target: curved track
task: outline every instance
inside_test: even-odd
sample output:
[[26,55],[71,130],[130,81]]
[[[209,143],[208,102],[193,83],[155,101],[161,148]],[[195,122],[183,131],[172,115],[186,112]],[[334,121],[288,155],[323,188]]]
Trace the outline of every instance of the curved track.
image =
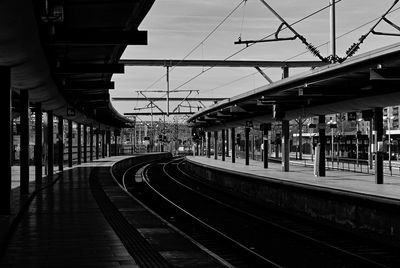
[[236,198],[207,185],[184,173],[179,167],[182,159],[175,159],[167,163],[150,164],[145,170],[146,183],[133,183],[133,173],[137,168],[131,169],[128,176],[124,176],[123,182],[132,194],[177,227],[207,248],[236,267],[285,267],[289,266],[308,267],[398,267],[400,263],[399,257],[393,249],[340,231],[286,215],[268,209]]

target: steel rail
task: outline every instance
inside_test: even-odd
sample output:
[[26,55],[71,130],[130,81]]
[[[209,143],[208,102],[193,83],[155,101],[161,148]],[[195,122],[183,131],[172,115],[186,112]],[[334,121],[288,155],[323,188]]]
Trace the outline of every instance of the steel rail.
[[[380,264],[358,255],[350,252],[322,241],[288,228],[282,226],[278,224],[255,215],[248,212],[240,209],[236,207],[231,206],[202,193],[200,193],[196,190],[181,183],[168,174],[169,177],[177,183],[189,190],[194,192],[202,196],[218,203],[228,208],[236,211],[247,216],[259,221],[261,221],[274,227],[284,231],[288,232],[301,238],[322,246],[331,250],[337,251],[338,252],[360,260],[369,264],[372,264],[377,267],[387,267],[387,266]],[[191,178],[191,176],[185,172],[177,164],[177,167],[181,173],[185,175],[186,177]],[[197,179],[196,182],[200,182]]]
[[[237,241],[228,236],[195,216],[172,201],[165,196],[154,188],[155,187],[151,186],[149,182],[147,173],[149,166],[145,168],[144,173],[145,183],[156,193],[167,202],[182,212],[210,230],[216,233],[242,249],[254,256],[275,267],[283,267],[266,258]],[[163,168],[163,169],[166,175],[171,178],[169,174],[164,170],[165,165],[164,163]],[[167,163],[167,164],[173,162],[177,160],[173,160]],[[176,180],[172,178],[174,181]]]

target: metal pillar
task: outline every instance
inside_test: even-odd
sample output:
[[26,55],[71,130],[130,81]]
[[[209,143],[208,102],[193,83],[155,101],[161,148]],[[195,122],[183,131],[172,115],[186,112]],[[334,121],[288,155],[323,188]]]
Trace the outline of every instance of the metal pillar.
[[372,149],[371,145],[374,144],[373,127],[373,119],[371,118],[369,122],[369,143],[368,154],[369,168],[372,169],[373,169],[373,158]]
[[102,144],[101,142],[102,146],[101,150],[102,154],[102,158],[106,157],[105,156],[106,145],[105,142],[105,130],[103,130],[101,134],[102,134]]
[[96,159],[99,159],[99,134],[100,130],[98,127],[96,130],[96,146],[95,144],[96,152]]
[[20,191],[21,195],[25,194],[29,194],[29,95],[27,90],[20,90],[20,123],[21,128],[20,141]]
[[325,126],[325,117],[324,115],[320,115],[319,118],[319,142],[320,146],[319,163],[318,169],[320,178],[321,177],[324,177],[326,173],[325,172],[325,147],[326,143]]
[[89,133],[90,134],[89,137],[89,145],[90,149],[89,154],[89,159],[92,163],[93,159],[93,126],[90,126]]
[[204,150],[204,144],[203,135],[200,139],[200,145],[199,152],[199,156],[203,156]]
[[211,146],[211,132],[207,132],[207,158],[210,158],[211,152],[210,154],[211,148],[210,148]]
[[81,164],[81,124],[77,123],[77,164]]
[[229,129],[226,129],[226,157],[229,157]]
[[247,128],[246,126],[245,131],[245,165],[249,165],[249,138],[250,128]]
[[73,166],[73,162],[72,158],[73,156],[72,149],[73,151],[72,142],[72,131],[73,127],[72,122],[71,120],[68,120],[68,166],[71,167]]
[[285,78],[289,77],[289,68],[288,66],[284,66],[283,68],[282,66],[282,79]]
[[169,116],[169,94],[170,90],[169,75],[169,66],[166,66],[166,72],[167,88],[166,96],[167,106],[167,116]]
[[225,161],[225,131],[223,128],[221,134],[222,143],[221,147],[222,151],[221,150],[222,156],[222,161]]
[[109,157],[111,156],[111,148],[110,150],[111,146],[111,132],[112,131],[108,130],[106,132],[106,156]]
[[235,140],[235,128],[232,127],[231,130],[231,144],[232,152],[231,156],[232,160],[232,163],[235,163],[236,154],[235,151],[236,147]]
[[263,135],[263,158],[264,168],[268,168],[268,150],[269,152],[268,143],[268,131],[267,127],[265,127]]
[[335,0],[330,0],[330,48],[331,58],[331,62],[336,62],[336,37],[335,14]]
[[47,129],[48,157],[48,175],[52,176],[54,172],[54,142],[53,131],[54,133],[53,125],[54,121],[53,120],[53,111],[47,111]]
[[43,165],[42,160],[42,154],[43,150],[42,145],[42,110],[41,103],[36,103],[35,106],[35,144],[34,151],[35,173],[35,183],[37,184],[41,184],[42,180],[42,172],[43,174],[42,165]]
[[118,132],[114,131],[114,147],[115,145],[114,149],[115,147],[114,152],[115,156],[118,156],[118,146],[117,142],[118,138],[117,133]]
[[287,172],[289,171],[289,149],[290,145],[289,140],[289,121],[287,120],[282,120],[282,171]]
[[252,141],[252,160],[255,160],[255,149],[256,151],[255,142],[255,135],[253,130]]
[[218,131],[214,131],[214,159],[216,159],[217,161],[218,157]]
[[[278,134],[276,130],[275,131],[275,138],[276,136],[275,141],[275,158],[279,158],[279,153],[280,147],[279,149]],[[280,138],[281,140],[281,137]]]
[[11,104],[10,74],[10,68],[6,67],[0,67],[0,90],[2,99],[4,100],[1,106],[2,122],[4,124],[6,124],[5,131],[3,139],[8,147],[5,156],[1,162],[3,164],[1,168],[3,174],[0,180],[0,214],[4,215],[10,213],[10,201],[11,183],[12,179],[11,174],[11,152],[13,152],[11,147],[12,141],[12,127]]
[[373,116],[374,126],[374,131],[376,134],[376,142],[375,146],[376,150],[375,165],[375,178],[376,184],[383,184],[384,180],[383,167],[383,153],[381,149],[383,146],[383,112],[382,108],[376,108],[375,107]]
[[84,139],[83,146],[83,162],[86,163],[87,163],[87,126],[85,125],[83,125],[83,141]]
[[64,120],[62,116],[59,116],[58,119],[58,168],[61,173],[63,171],[64,161]]

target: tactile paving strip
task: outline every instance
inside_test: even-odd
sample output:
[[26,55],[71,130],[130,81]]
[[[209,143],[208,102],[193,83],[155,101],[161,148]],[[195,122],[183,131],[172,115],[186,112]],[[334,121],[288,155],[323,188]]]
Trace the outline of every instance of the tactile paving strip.
[[110,176],[109,167],[97,167],[93,169],[90,178],[90,185],[92,193],[105,217],[116,233],[117,234],[128,251],[140,267],[172,267],[140,234],[136,229],[132,227],[129,223],[121,214],[108,198],[102,188],[98,180],[99,177]]

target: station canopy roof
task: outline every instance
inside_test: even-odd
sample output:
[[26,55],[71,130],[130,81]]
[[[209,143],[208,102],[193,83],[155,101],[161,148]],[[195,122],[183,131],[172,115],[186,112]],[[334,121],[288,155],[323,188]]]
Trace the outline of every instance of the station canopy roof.
[[[114,73],[122,73],[125,69],[118,62],[127,45],[147,45],[147,31],[138,31],[138,27],[152,6],[155,0],[45,0],[41,1],[19,0],[5,0],[0,2],[0,66],[11,66],[11,84],[13,91],[17,93],[21,90],[28,90],[30,103],[41,102],[44,110],[53,110],[54,114],[83,123],[108,126],[117,128],[129,126],[133,123],[115,110],[110,102],[109,90],[115,89],[111,78]],[[14,103],[14,107],[19,105]]]
[[392,45],[350,58],[342,63],[336,63],[316,68],[301,74],[286,78],[219,102],[196,113],[187,120],[191,127],[200,127],[211,130],[216,130],[229,127],[245,126],[250,120],[252,124],[268,123],[278,119],[291,119],[344,112],[350,112],[368,110],[378,107],[400,105],[400,42]]

